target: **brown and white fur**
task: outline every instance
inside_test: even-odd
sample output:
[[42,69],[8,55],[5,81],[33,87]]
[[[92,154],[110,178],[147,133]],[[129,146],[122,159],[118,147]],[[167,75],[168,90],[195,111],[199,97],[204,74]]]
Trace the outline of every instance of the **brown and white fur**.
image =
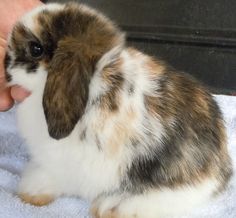
[[[70,3],[65,5],[51,4],[42,6],[25,15],[15,26],[9,38],[9,43],[5,64],[9,85],[17,84],[31,91],[31,95],[18,106],[17,114],[19,129],[26,140],[31,158],[22,176],[18,192],[23,201],[38,205],[45,205],[60,196],[79,196],[92,202],[92,215],[97,218],[157,218],[184,213],[206,202],[225,188],[232,173],[230,159],[228,155],[224,124],[218,106],[206,89],[190,76],[177,72],[162,62],[125,45],[125,36],[109,19],[87,6]],[[42,46],[38,55],[35,43]]]

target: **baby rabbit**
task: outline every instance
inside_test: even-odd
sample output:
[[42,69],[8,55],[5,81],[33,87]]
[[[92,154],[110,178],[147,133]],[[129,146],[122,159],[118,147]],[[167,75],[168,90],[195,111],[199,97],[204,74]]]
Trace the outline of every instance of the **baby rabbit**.
[[124,35],[115,24],[98,12],[84,5],[73,3],[66,4],[50,4],[39,7],[25,15],[15,26],[10,36],[5,64],[9,85],[17,84],[31,91],[31,95],[17,107],[17,116],[20,132],[27,142],[30,160],[19,185],[18,194],[23,201],[36,205],[46,205],[59,196],[79,196],[92,202],[91,213],[94,218],[157,218],[184,213],[207,201],[225,188],[232,174],[231,161],[228,154],[224,122],[218,106],[206,89],[190,76],[177,72],[160,61],[132,48],[126,47]]

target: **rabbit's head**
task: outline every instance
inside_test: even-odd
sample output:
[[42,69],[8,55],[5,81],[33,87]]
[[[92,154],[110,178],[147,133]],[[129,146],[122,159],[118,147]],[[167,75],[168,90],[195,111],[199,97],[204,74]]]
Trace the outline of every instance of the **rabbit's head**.
[[85,6],[73,3],[63,5],[57,4],[48,4],[35,9],[24,16],[14,27],[8,41],[8,48],[5,60],[6,77],[10,85],[17,84],[27,89],[32,92],[42,92],[42,102],[45,115],[48,126],[49,133],[52,137],[57,139],[62,138],[68,135],[83,114],[87,103],[89,92],[89,84],[91,79],[96,72],[115,60],[120,53],[124,45],[124,36],[114,24],[108,19],[96,11]]

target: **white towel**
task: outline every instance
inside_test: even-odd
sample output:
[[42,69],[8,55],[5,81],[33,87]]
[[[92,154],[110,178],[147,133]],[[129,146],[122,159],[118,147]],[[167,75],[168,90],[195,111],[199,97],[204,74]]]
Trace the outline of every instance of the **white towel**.
[[[15,121],[15,109],[4,113],[0,113],[0,218],[76,218],[84,218],[89,217],[88,213],[89,209],[89,204],[81,199],[73,197],[61,197],[49,205],[42,207],[37,207],[27,204],[22,203],[19,198],[15,195],[17,184],[20,178],[20,175],[28,158],[23,141],[17,133]],[[185,216],[184,218],[236,218],[236,177],[234,174],[229,187],[226,192],[207,205],[194,211],[191,215]],[[227,125],[228,141],[229,149],[232,159],[233,159],[234,169],[236,169],[236,97],[219,95],[215,97],[221,108]],[[169,206],[174,207],[174,204]]]

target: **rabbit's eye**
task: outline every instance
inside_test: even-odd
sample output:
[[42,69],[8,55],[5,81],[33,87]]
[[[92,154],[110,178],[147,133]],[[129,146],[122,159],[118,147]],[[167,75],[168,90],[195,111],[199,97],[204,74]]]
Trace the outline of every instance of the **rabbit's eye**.
[[29,49],[30,55],[34,58],[38,58],[42,56],[44,52],[43,46],[39,43],[37,42],[33,42],[33,41],[29,43]]

